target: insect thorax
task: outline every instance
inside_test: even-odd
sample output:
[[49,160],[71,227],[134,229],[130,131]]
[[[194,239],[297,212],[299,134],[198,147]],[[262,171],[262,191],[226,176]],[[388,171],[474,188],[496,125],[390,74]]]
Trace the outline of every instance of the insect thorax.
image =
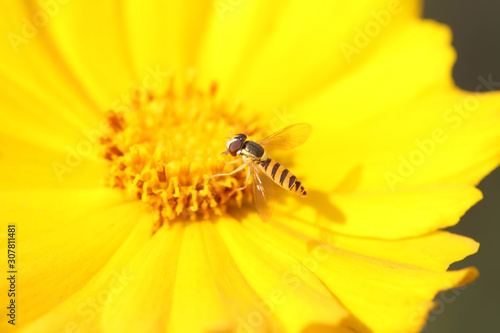
[[267,155],[265,151],[262,146],[257,143],[253,141],[246,141],[241,152],[242,157],[245,157],[252,160],[256,161],[260,161],[263,157],[267,157]]

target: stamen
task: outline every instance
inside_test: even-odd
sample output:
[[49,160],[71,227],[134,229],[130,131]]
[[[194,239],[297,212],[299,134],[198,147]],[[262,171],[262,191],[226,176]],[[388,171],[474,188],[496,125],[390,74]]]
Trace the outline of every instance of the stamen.
[[205,92],[197,87],[193,74],[188,80],[183,89],[177,89],[172,78],[163,89],[156,91],[133,90],[129,107],[118,110],[112,110],[107,113],[107,119],[110,126],[109,132],[101,138],[102,156],[110,161],[108,182],[109,186],[126,190],[132,196],[150,205],[153,209],[156,228],[181,218],[192,220],[209,219],[213,216],[224,214],[229,207],[242,205],[244,194],[236,189],[245,186],[245,171],[228,176],[208,179],[212,174],[229,173],[237,168],[240,164],[226,165],[219,153],[224,146],[227,133],[233,128],[241,132],[251,135],[255,132],[256,124],[251,121],[245,125],[241,103],[235,103],[231,108],[216,99],[217,84],[213,83]]

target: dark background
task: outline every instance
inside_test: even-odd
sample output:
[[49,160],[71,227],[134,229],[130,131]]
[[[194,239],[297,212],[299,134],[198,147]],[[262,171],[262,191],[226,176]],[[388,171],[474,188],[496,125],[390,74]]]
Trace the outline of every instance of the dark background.
[[[476,266],[480,272],[480,277],[472,284],[466,288],[457,289],[455,294],[450,291],[436,298],[440,306],[431,312],[423,333],[450,332],[456,333],[485,332],[500,332],[500,167],[479,184],[479,188],[483,193],[484,199],[466,213],[458,225],[448,229],[455,233],[471,237],[481,244],[478,253],[457,264],[453,264],[451,268],[456,269],[468,266]],[[487,78],[491,74],[494,82],[500,82],[500,0],[426,0],[424,7],[424,16],[449,25],[453,32],[453,45],[458,55],[457,61],[453,69],[453,78],[460,88],[473,91],[478,84],[478,75]]]

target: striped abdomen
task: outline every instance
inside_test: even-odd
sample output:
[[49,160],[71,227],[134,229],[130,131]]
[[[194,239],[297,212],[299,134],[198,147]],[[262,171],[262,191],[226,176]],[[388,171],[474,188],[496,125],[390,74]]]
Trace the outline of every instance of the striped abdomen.
[[285,189],[296,193],[303,196],[307,196],[307,193],[304,188],[300,181],[287,169],[278,163],[269,158],[265,161],[262,161],[258,163],[260,169],[264,172],[276,183]]

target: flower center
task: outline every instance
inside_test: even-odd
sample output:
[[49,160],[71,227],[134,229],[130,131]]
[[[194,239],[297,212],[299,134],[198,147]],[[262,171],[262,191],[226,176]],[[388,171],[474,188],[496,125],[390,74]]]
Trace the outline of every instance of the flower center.
[[110,172],[107,181],[109,186],[126,190],[131,195],[153,207],[156,228],[180,217],[184,219],[208,219],[214,215],[223,215],[229,206],[242,206],[243,192],[237,189],[243,186],[246,178],[245,172],[239,172],[231,176],[208,178],[212,175],[234,170],[239,164],[226,165],[221,153],[225,148],[225,140],[232,128],[249,135],[255,134],[255,126],[245,124],[240,115],[242,107],[237,101],[230,106],[216,100],[216,84],[205,91],[198,89],[193,78],[181,89],[177,89],[172,78],[166,87],[158,91],[135,89],[132,94],[130,104],[125,108],[108,112],[109,133],[101,138],[103,156],[110,161]]

